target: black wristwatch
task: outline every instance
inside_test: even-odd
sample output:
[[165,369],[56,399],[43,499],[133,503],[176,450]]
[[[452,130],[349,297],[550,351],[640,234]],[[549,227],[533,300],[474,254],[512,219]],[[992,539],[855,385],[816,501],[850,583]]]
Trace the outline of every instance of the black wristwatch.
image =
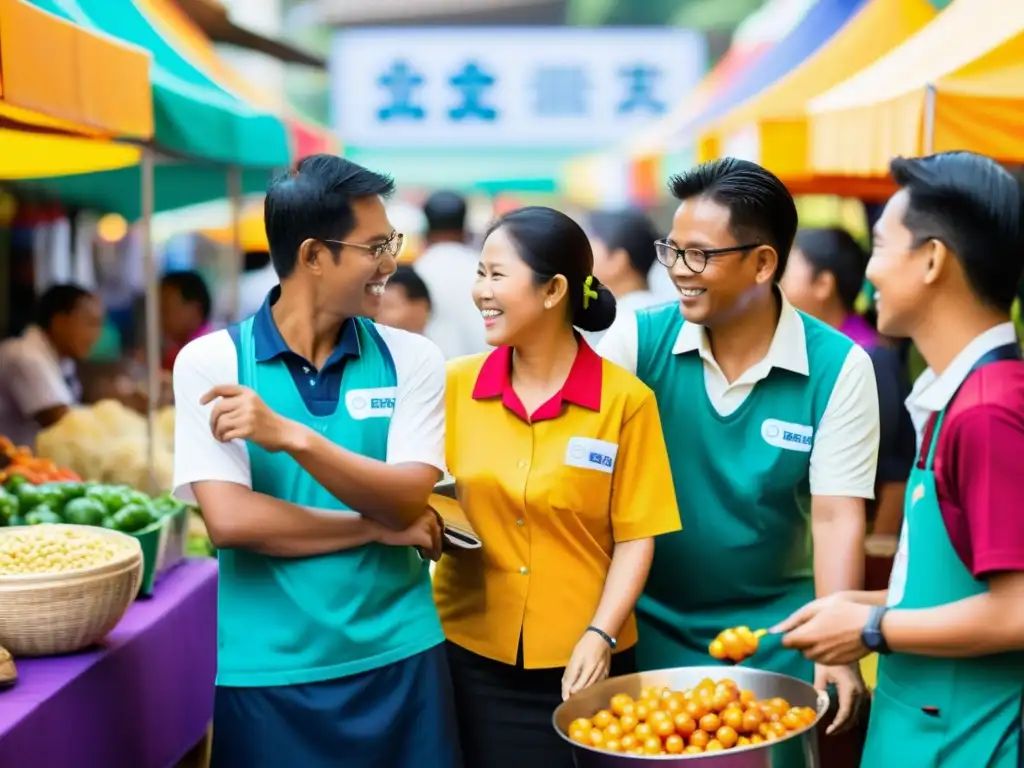
[[592,626],[588,626],[587,631],[595,633],[602,637],[609,646],[611,650],[615,650],[617,646],[617,639],[611,636],[599,628]]
[[873,606],[868,619],[861,633],[862,642],[870,651],[885,655],[891,652],[884,636],[881,625],[884,617],[889,610],[889,606]]

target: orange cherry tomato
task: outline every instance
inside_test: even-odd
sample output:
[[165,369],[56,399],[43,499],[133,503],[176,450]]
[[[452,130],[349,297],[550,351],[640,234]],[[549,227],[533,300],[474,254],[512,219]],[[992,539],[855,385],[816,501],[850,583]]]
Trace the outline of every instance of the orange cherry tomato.
[[621,752],[622,750],[620,741],[613,739],[607,739],[607,737],[602,747],[605,750],[611,752]]
[[705,751],[703,747],[695,745],[687,745],[684,750],[684,754],[700,754]]
[[610,739],[619,740],[623,734],[623,730],[619,722],[612,721],[603,731],[606,741]]
[[652,710],[652,708],[649,702],[645,700],[646,701],[637,702],[634,707],[633,713],[638,720],[642,722],[647,720]]
[[674,717],[674,725],[677,733],[684,738],[688,738],[697,728],[697,724],[692,716],[685,712],[681,712]]
[[635,716],[631,714],[625,714],[619,719],[619,724],[623,734],[631,734],[639,722]]
[[590,719],[595,728],[604,729],[613,722],[614,717],[610,711],[606,710],[601,710]]
[[632,697],[624,693],[613,695],[610,702],[610,709],[613,714],[621,717],[624,713],[626,706],[633,703]]
[[592,728],[588,735],[591,746],[601,748],[605,741],[603,732],[596,728]]
[[663,739],[676,733],[675,726],[673,720],[666,718],[668,719],[658,721],[654,726],[655,734]]
[[684,712],[695,720],[698,720],[709,712],[709,708],[704,706],[701,702],[692,699],[684,705]]
[[637,746],[637,739],[631,732],[621,736],[620,743],[623,752],[628,752]]
[[715,739],[721,743],[725,749],[729,749],[736,745],[738,738],[736,730],[729,726],[724,725],[715,732]]
[[683,752],[685,745],[682,737],[676,734],[672,734],[665,739],[664,743],[665,751],[670,754],[680,754]]
[[695,730],[690,736],[688,740],[688,744],[705,748],[710,740],[710,735],[706,732],[702,730]]
[[661,741],[658,737],[652,736],[645,740],[643,746],[643,753],[646,755],[657,755],[661,753],[662,749],[662,745]]
[[591,729],[574,728],[569,731],[571,740],[579,744],[590,745],[589,733]]
[[725,749],[724,745],[716,739],[711,739],[705,748],[705,752],[711,752],[724,751]]
[[737,748],[751,745],[751,741],[750,737],[744,735],[740,735],[737,740],[736,746]]
[[803,719],[798,712],[791,710],[781,717],[780,723],[788,730],[793,731],[799,730],[805,727]]
[[718,730],[721,725],[721,721],[719,716],[712,711],[700,718],[699,724],[700,729],[710,734]]
[[757,708],[752,708],[747,710],[743,713],[742,724],[740,730],[746,733],[756,733],[765,720],[763,713]]
[[731,728],[737,731],[741,731],[743,727],[744,711],[737,706],[729,706],[719,715],[723,725]]
[[641,722],[634,728],[633,733],[638,741],[642,742],[654,735],[654,730],[652,724],[647,722]]
[[724,661],[729,657],[723,643],[720,639],[717,638],[709,644],[709,655],[716,660]]

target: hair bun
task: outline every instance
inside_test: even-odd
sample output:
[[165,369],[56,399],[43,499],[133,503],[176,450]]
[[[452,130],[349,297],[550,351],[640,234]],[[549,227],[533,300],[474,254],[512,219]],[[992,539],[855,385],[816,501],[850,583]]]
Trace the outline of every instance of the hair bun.
[[[593,275],[588,289],[597,293],[597,299],[591,297],[584,309],[582,301],[573,313],[573,325],[586,332],[598,332],[606,330],[614,322],[616,315],[616,300],[614,295]],[[577,290],[584,291],[585,287],[581,284]]]

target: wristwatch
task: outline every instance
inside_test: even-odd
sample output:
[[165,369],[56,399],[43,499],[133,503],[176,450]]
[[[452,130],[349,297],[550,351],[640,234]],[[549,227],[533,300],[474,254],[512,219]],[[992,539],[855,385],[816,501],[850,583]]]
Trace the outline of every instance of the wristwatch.
[[868,619],[861,633],[862,642],[870,651],[885,655],[891,652],[884,636],[881,625],[884,617],[889,610],[889,606],[873,606]]
[[596,633],[605,640],[605,641],[613,652],[617,647],[617,639],[611,636],[607,633],[599,628],[594,626],[588,626],[587,631]]

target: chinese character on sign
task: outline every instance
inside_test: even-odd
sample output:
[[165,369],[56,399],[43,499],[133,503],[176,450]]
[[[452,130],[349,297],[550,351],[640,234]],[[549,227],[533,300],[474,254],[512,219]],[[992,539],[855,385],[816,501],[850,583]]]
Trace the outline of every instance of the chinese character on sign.
[[627,91],[625,97],[618,106],[618,113],[623,114],[641,111],[645,111],[655,114],[659,114],[665,111],[665,105],[653,96],[654,82],[662,74],[659,68],[649,66],[636,65],[620,69],[620,74],[626,82]]
[[422,86],[425,79],[410,66],[408,62],[400,60],[393,61],[388,69],[378,77],[378,84],[388,92],[390,101],[378,110],[378,118],[382,121],[389,121],[399,119],[422,120],[425,116],[425,110],[413,101],[413,91]]
[[586,97],[587,85],[586,73],[581,66],[544,66],[537,70],[534,82],[536,93],[535,110],[538,115],[549,117],[581,116],[587,113]]
[[483,103],[483,93],[495,83],[495,78],[484,70],[475,62],[470,61],[460,71],[449,79],[450,84],[461,93],[461,104],[448,110],[451,120],[460,121],[471,118],[475,118],[486,121],[495,121],[497,114],[495,109]]

